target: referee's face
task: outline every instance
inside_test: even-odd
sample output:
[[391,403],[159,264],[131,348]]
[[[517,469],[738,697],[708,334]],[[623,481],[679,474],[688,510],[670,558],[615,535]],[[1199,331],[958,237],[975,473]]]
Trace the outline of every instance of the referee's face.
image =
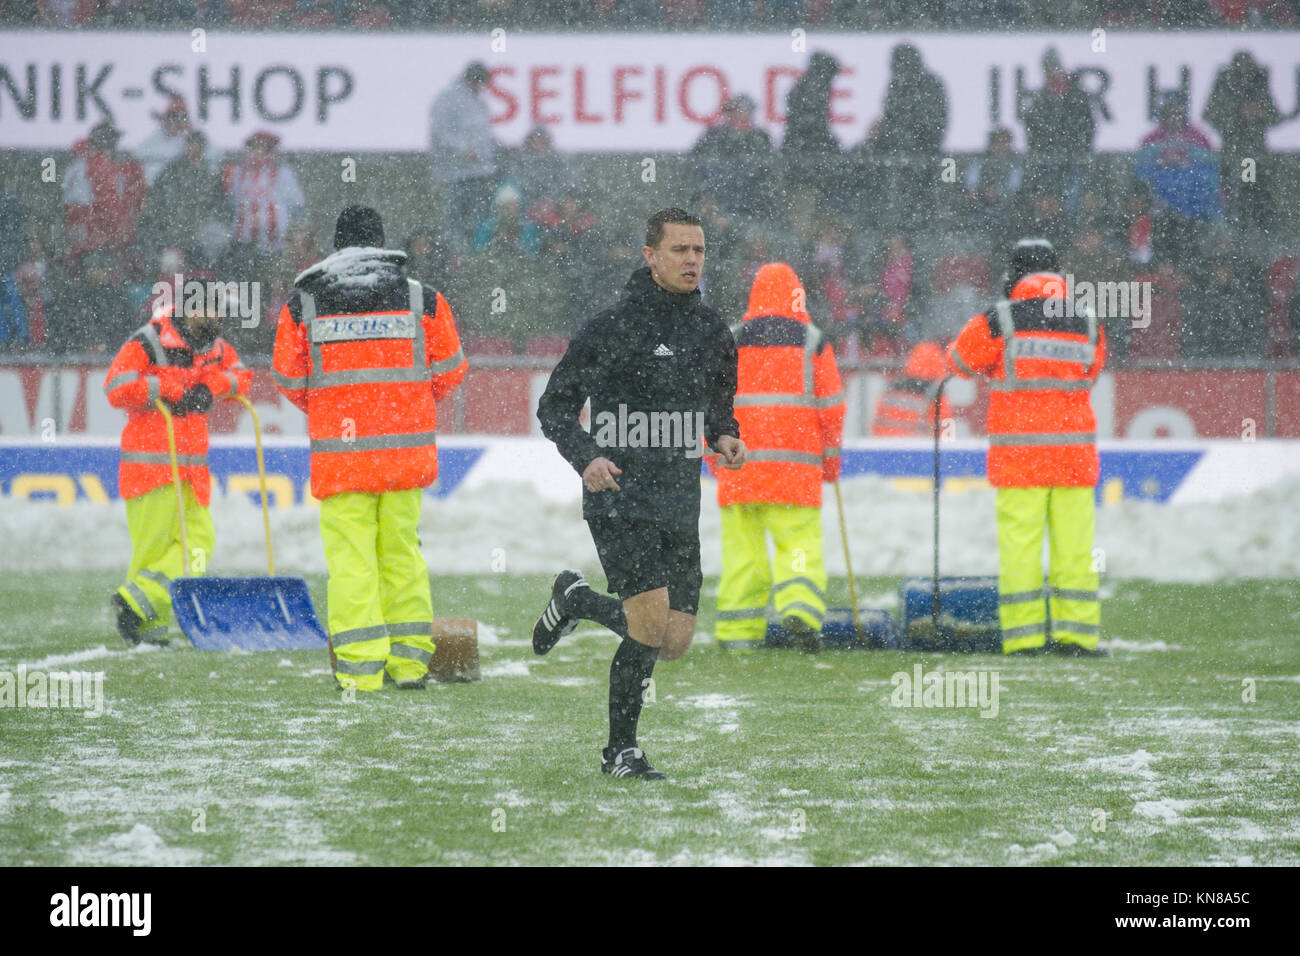
[[666,223],[658,247],[643,246],[643,255],[652,272],[653,281],[668,291],[676,293],[691,293],[698,287],[705,258],[705,247],[703,229],[699,226],[674,223]]

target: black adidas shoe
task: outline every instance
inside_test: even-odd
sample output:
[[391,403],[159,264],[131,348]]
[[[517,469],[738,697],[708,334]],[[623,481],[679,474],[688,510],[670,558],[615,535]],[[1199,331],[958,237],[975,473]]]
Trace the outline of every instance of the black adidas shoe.
[[1069,657],[1107,658],[1112,655],[1108,649],[1099,647],[1088,648],[1074,642],[1060,642],[1054,641],[1048,644],[1048,650],[1055,655]]
[[611,748],[606,747],[602,754],[602,772],[615,777],[636,777],[648,780],[666,779],[666,775],[652,767],[639,747],[633,746],[616,752]]
[[566,614],[566,597],[575,589],[581,587],[590,587],[580,571],[566,570],[559,573],[555,578],[552,589],[552,598],[535,624],[532,633],[532,644],[536,655],[546,655],[562,637],[574,631],[579,623],[579,619]]
[[783,620],[783,625],[786,630],[793,635],[796,648],[802,653],[809,654],[816,654],[824,648],[820,632],[814,629],[806,622],[794,615],[790,615]]
[[117,631],[128,646],[133,647],[141,643],[140,630],[143,620],[129,605],[120,593],[114,592],[111,598],[111,605],[114,612]]

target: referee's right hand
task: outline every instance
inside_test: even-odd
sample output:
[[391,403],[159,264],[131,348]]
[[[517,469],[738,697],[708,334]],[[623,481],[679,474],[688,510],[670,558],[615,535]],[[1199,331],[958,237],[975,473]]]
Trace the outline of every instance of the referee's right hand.
[[621,490],[614,477],[623,473],[609,458],[597,457],[590,462],[582,474],[584,485],[588,491],[596,493],[608,490]]

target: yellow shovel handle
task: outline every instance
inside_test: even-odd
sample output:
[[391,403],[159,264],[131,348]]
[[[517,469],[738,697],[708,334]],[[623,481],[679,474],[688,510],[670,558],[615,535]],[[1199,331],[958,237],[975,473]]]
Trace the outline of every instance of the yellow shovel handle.
[[165,422],[168,440],[170,463],[177,499],[179,524],[183,558],[182,569],[184,576],[189,576],[190,556],[187,543],[184,514],[184,504],[181,481],[179,473],[177,448],[175,440],[172,414],[162,399],[158,397],[155,401],[155,405],[162,414]]
[[245,396],[236,393],[227,397],[242,403],[251,415],[254,427],[259,483],[267,552],[268,568],[270,576],[275,576],[271,539],[265,470],[259,418],[252,404]]

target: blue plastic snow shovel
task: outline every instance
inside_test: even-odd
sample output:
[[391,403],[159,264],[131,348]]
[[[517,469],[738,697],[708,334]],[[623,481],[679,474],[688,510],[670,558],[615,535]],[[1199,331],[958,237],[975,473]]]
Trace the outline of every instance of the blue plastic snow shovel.
[[919,578],[907,579],[899,586],[903,620],[902,648],[910,650],[973,652],[997,652],[1001,650],[997,581],[996,577],[940,577],[939,572],[940,407],[942,391],[948,379],[939,382],[933,398],[934,467],[933,494],[933,573],[930,579]]
[[171,412],[160,399],[156,403],[166,422],[173,477],[181,515],[180,534],[185,561],[184,576],[171,581],[172,608],[177,624],[196,648],[210,650],[266,650],[315,649],[327,647],[327,637],[316,614],[304,579],[275,575],[271,541],[264,463],[258,416],[251,403],[241,395],[233,396],[251,412],[255,432],[257,460],[268,561],[269,577],[190,577],[190,558],[185,534],[181,486]]

